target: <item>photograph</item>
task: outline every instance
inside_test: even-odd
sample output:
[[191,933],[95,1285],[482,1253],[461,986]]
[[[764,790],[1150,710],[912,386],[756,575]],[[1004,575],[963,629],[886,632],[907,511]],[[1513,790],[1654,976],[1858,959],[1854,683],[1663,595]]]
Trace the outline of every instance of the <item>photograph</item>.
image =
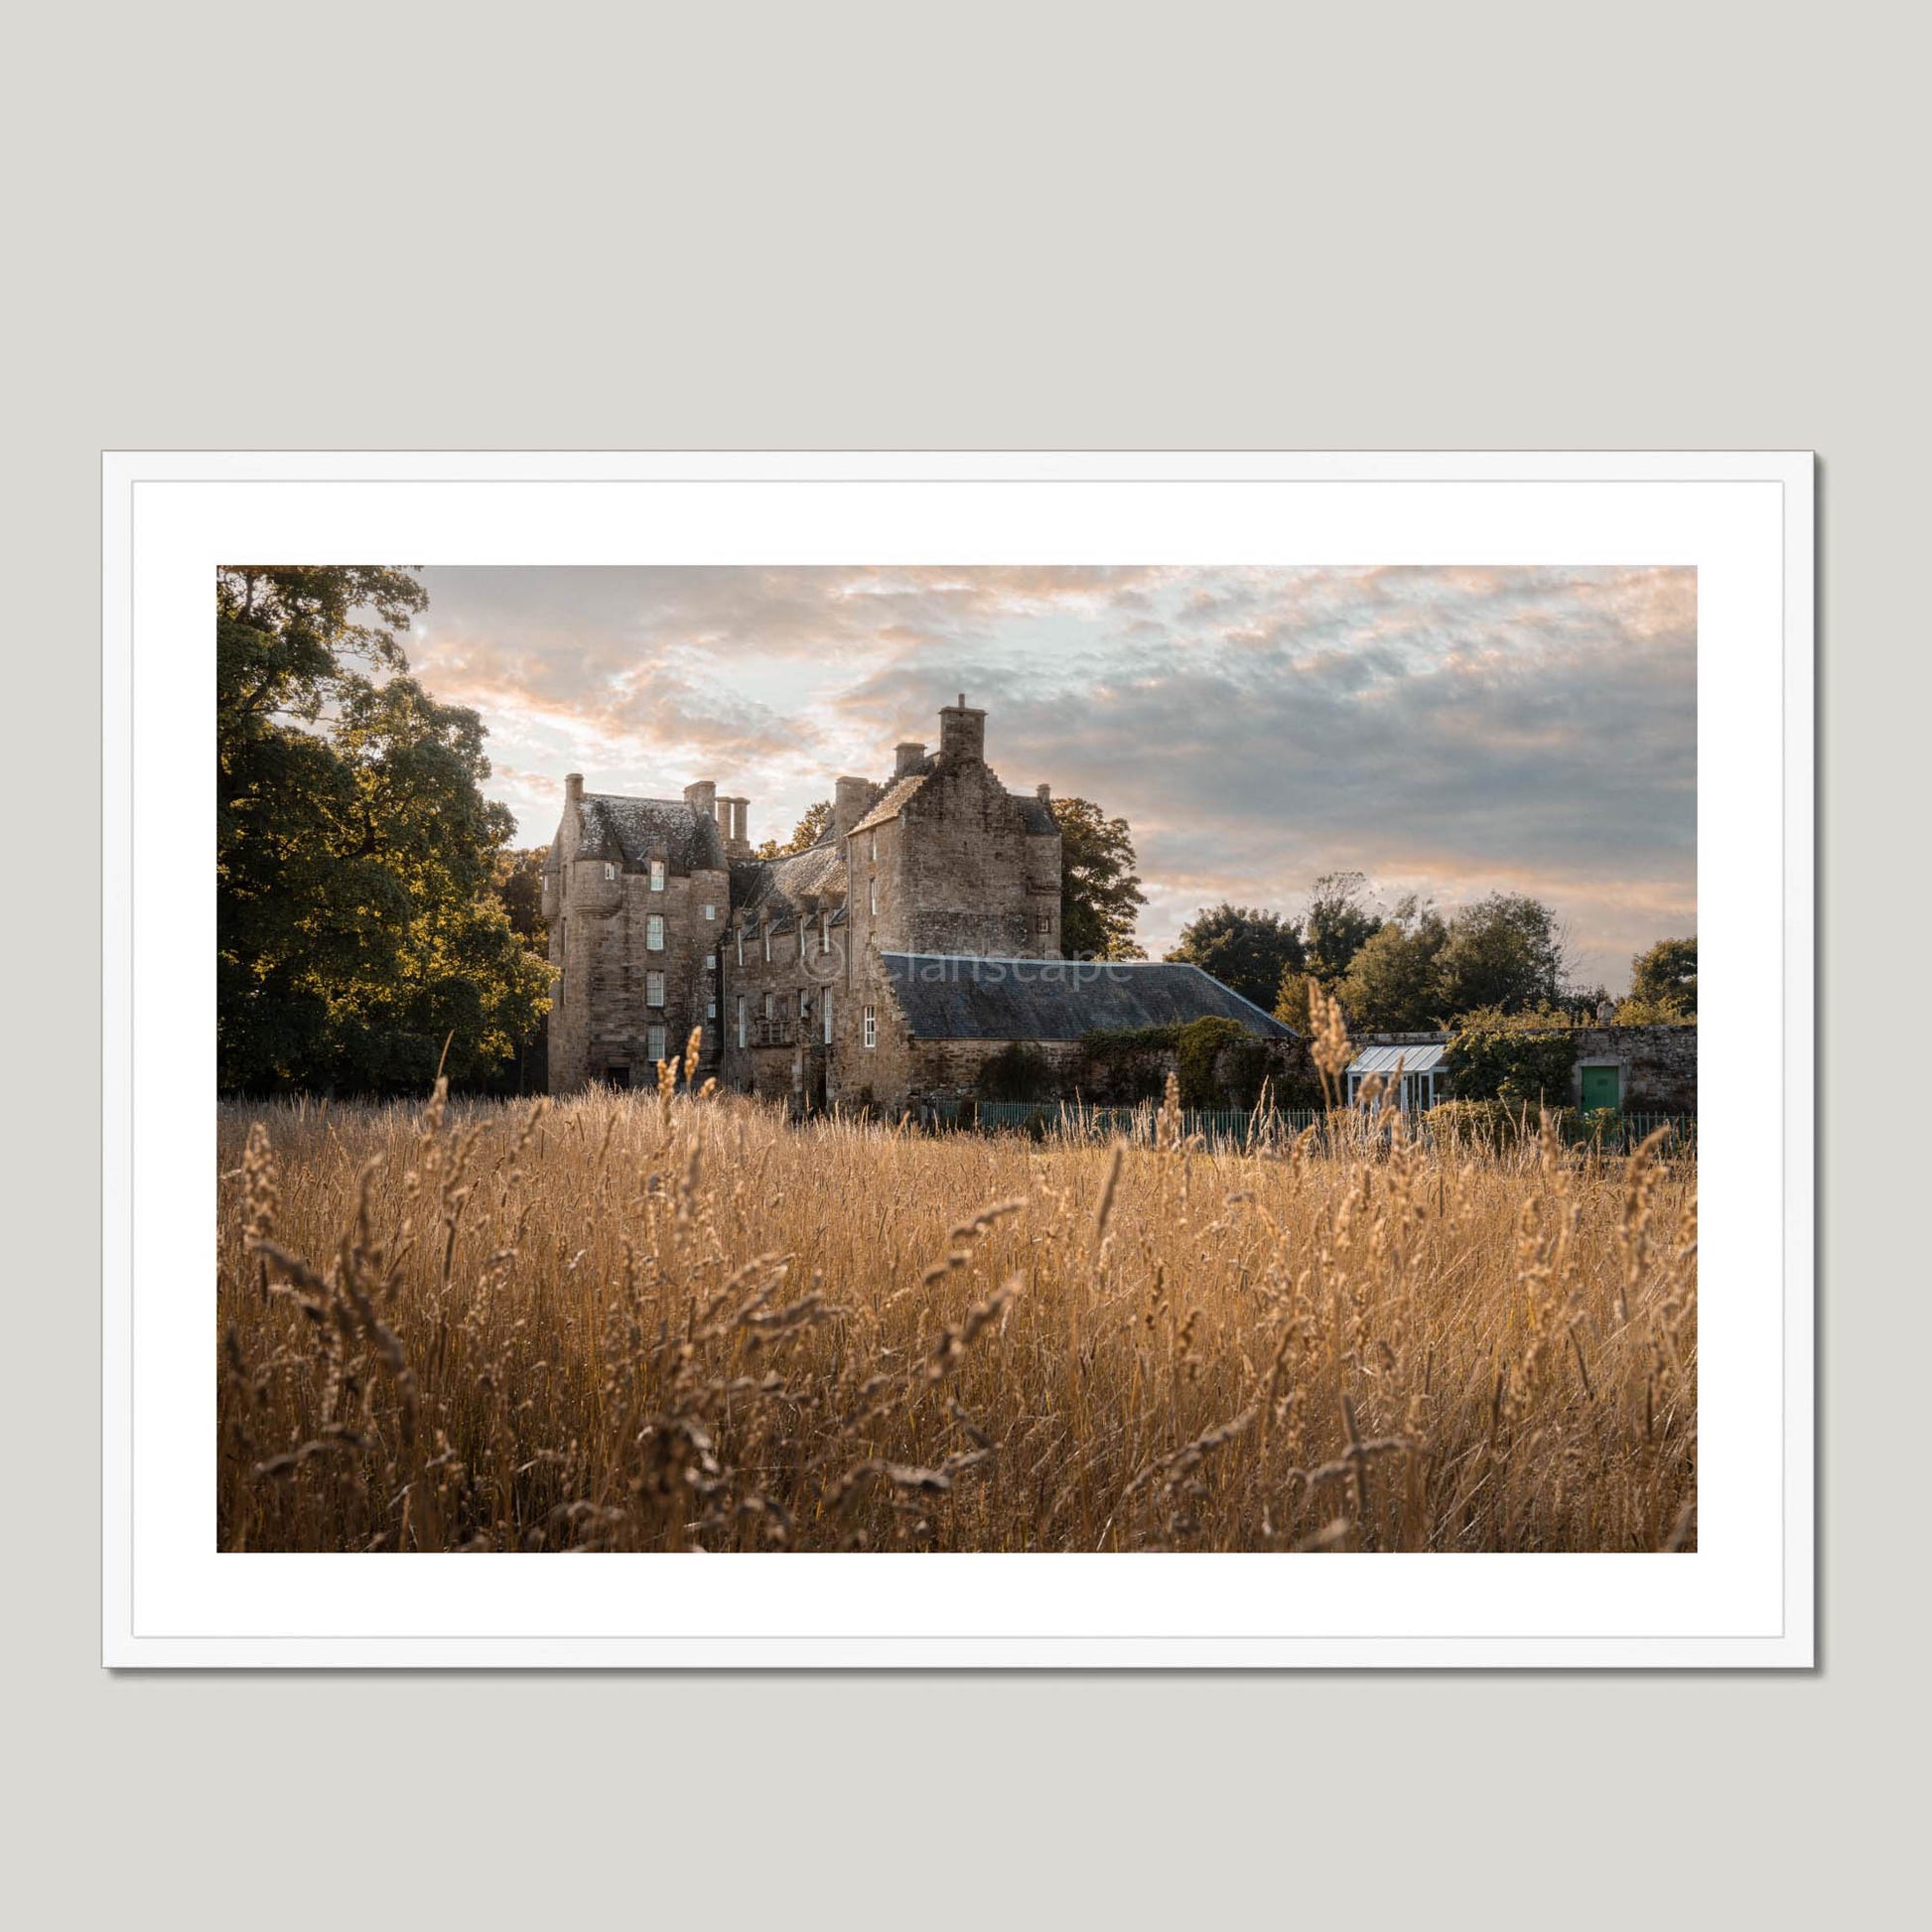
[[1689,563],[1436,564],[220,563],[206,588],[215,638],[215,1542],[224,1559],[256,1553],[1608,1554],[1682,1560],[1698,1552],[1699,569]]

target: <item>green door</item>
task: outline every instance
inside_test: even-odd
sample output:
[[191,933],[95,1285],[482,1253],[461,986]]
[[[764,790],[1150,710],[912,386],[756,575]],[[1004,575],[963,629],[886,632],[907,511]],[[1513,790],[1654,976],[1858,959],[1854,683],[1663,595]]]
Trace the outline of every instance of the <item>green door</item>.
[[1587,1115],[1594,1112],[1618,1110],[1620,1102],[1620,1071],[1616,1066],[1586,1066],[1581,1070],[1582,1086],[1582,1111]]

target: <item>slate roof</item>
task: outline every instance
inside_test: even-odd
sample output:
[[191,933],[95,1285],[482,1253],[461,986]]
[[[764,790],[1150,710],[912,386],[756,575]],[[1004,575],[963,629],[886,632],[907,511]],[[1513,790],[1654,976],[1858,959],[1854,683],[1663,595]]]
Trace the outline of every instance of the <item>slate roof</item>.
[[1050,805],[1035,794],[1020,794],[1018,798],[1029,835],[1059,835],[1059,825],[1051,810]]
[[841,844],[828,835],[804,852],[774,860],[741,861],[731,866],[733,907],[776,927],[797,914],[807,898],[835,896],[842,901],[846,889],[846,871]]
[[671,871],[724,870],[726,863],[722,831],[716,820],[684,801],[585,793],[581,809],[582,837],[578,857],[618,860],[634,870],[646,867],[654,850],[662,847]]
[[1292,1038],[1295,1032],[1196,966],[1173,962],[1109,962],[923,955],[890,952],[879,955],[912,1037],[1074,1040],[1095,1030],[1130,1030],[1186,1023],[1209,1016],[1231,1018],[1261,1037]]

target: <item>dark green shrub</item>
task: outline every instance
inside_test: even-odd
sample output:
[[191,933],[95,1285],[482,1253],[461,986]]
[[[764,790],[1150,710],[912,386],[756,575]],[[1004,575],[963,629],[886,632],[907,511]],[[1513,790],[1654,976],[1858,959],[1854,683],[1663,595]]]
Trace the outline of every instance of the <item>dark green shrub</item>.
[[[1100,1030],[1083,1035],[1081,1045],[1085,1064],[1076,1083],[1086,1095],[1119,1105],[1163,1097],[1170,1063],[1180,1083],[1182,1105],[1189,1108],[1253,1107],[1273,1064],[1268,1045],[1236,1021],[1212,1015],[1190,1023],[1127,1030]],[[1273,1091],[1278,1105],[1319,1104],[1300,1098],[1284,1099],[1278,1082]]]
[[1137,1029],[1094,1030],[1082,1035],[1080,1043],[1084,1051],[1092,1058],[1126,1057],[1145,1050],[1172,1050],[1176,1046],[1184,1029],[1180,1023]]
[[1183,1028],[1176,1024],[1140,1029],[1098,1030],[1083,1035],[1081,1042],[1084,1064],[1074,1084],[1085,1094],[1111,1104],[1133,1104],[1142,1100],[1162,1098],[1170,1059],[1176,1048]]
[[1030,1102],[1051,1097],[1055,1088],[1050,1061],[1038,1048],[1026,1041],[1013,1041],[989,1058],[982,1066],[978,1083],[979,1097],[993,1101]]
[[1271,1057],[1267,1042],[1244,1033],[1241,1038],[1223,1046],[1215,1061],[1215,1082],[1227,1105],[1251,1110],[1258,1102],[1271,1069]]
[[1450,1040],[1448,1055],[1453,1097],[1458,1100],[1500,1100],[1535,1109],[1545,1104],[1558,1109],[1568,1104],[1579,1046],[1576,1031],[1555,1014],[1506,1016],[1487,1010],[1462,1017]]
[[1288,1112],[1313,1111],[1320,1112],[1326,1109],[1327,1101],[1317,1076],[1304,1072],[1300,1073],[1270,1074],[1267,1081],[1267,1096],[1273,1107]]
[[1190,1108],[1213,1108],[1224,1103],[1216,1081],[1216,1062],[1223,1049],[1250,1037],[1245,1029],[1235,1020],[1210,1016],[1191,1022],[1180,1029],[1175,1048],[1181,1105]]

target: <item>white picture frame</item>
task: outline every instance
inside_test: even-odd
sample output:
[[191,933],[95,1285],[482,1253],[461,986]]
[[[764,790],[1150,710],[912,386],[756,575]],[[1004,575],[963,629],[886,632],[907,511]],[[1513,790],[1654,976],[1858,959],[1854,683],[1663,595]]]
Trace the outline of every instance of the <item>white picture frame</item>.
[[[1814,1662],[1813,1262],[1813,460],[1807,453],[1065,454],[148,453],[103,458],[103,1661],[110,1666],[1797,1667]],[[219,1555],[213,1531],[213,897],[207,839],[214,566],[235,557],[418,563],[1039,562],[1677,564],[1699,571],[1700,1286],[1700,1545],[1693,1555],[1074,1556],[603,1556],[562,1564],[516,1557]],[[1761,1068],[1769,1041],[1783,1049],[1776,1110]]]

